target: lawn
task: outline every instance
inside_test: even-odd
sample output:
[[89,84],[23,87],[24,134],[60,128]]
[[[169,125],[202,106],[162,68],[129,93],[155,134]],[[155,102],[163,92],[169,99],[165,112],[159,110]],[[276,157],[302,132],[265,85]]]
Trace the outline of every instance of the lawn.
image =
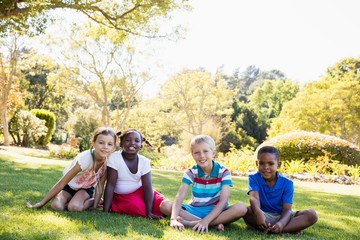
[[[260,232],[247,229],[242,219],[225,227],[225,232],[218,232],[212,229],[206,234],[198,234],[188,229],[181,232],[169,228],[169,219],[164,219],[159,221],[101,212],[102,211],[88,211],[80,213],[60,212],[55,212],[50,209],[49,204],[40,210],[27,209],[24,204],[28,201],[34,203],[40,200],[61,176],[63,168],[71,162],[61,160],[47,159],[45,151],[35,151],[13,148],[7,148],[1,147],[0,154],[0,239],[144,239],[204,239],[208,240],[216,239],[357,239],[360,235],[360,186],[353,186],[330,184],[306,183],[296,182],[294,210],[313,207],[317,212],[320,220],[315,225],[306,230],[302,236],[296,236],[288,234],[274,235],[266,235]],[[153,170],[153,186],[170,199],[173,200],[181,180],[182,172]],[[247,186],[247,178],[233,177],[234,185],[231,191],[230,203],[232,204],[238,201],[248,203],[246,192]]]

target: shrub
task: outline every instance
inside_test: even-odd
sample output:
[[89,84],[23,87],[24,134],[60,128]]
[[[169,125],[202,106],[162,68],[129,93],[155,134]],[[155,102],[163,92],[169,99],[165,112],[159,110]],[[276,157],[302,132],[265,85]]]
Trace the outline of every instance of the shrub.
[[333,136],[312,132],[301,131],[299,132],[292,132],[274,137],[262,143],[259,147],[267,145],[270,145],[278,148],[281,154],[282,161],[303,160],[305,163],[312,159],[319,163],[323,157],[328,157],[328,161],[337,161],[342,164],[353,165],[360,164],[360,149],[353,144],[345,140]]
[[77,156],[79,152],[76,148],[71,148],[62,146],[57,150],[51,150],[49,154],[49,157],[56,157],[62,159],[73,159]]
[[50,141],[53,134],[55,130],[56,119],[54,113],[53,113],[50,111],[43,109],[32,109],[30,112],[38,118],[44,120],[45,120],[45,126],[47,127],[47,131],[45,136],[40,137],[36,144],[38,144],[42,146],[46,146]]
[[38,118],[29,111],[19,110],[21,111],[16,112],[9,122],[9,130],[10,134],[13,138],[14,144],[23,146],[28,148],[32,144],[37,142],[41,137],[45,136],[48,130],[45,125],[45,121]]
[[241,149],[236,149],[235,146],[231,145],[230,151],[225,154],[226,155],[220,154],[218,155],[217,160],[220,163],[225,166],[230,171],[235,174],[240,174],[245,175],[252,171],[256,170],[256,162],[254,158],[254,154],[252,149],[248,147],[245,147]]

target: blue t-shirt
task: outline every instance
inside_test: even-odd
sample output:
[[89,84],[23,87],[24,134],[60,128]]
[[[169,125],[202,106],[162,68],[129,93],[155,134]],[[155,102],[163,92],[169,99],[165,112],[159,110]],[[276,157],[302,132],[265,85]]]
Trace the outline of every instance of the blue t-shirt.
[[277,179],[275,184],[271,189],[259,172],[255,173],[256,174],[249,175],[248,190],[248,195],[252,191],[256,191],[259,193],[261,211],[282,214],[282,209],[283,203],[287,203],[292,204],[293,202],[294,186],[293,181],[283,176],[277,171]]

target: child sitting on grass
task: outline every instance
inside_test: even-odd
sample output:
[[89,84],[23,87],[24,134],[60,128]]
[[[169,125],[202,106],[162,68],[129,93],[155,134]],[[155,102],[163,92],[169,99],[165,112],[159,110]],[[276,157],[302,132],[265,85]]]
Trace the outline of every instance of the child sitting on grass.
[[248,192],[250,203],[247,213],[244,217],[245,222],[249,225],[266,233],[285,233],[302,234],[302,230],[316,223],[317,221],[317,213],[312,209],[305,210],[294,212],[292,210],[294,187],[293,182],[289,179],[281,175],[277,170],[280,166],[280,153],[275,147],[269,146],[264,146],[258,150],[256,164],[258,168],[258,172],[249,176],[248,188]]
[[[187,170],[183,176],[181,185],[173,203],[167,201],[162,204],[161,209],[164,214],[170,216],[170,226],[175,229],[182,230],[186,227],[190,227],[199,233],[208,232],[208,227],[211,226],[220,231],[224,231],[224,224],[232,222],[245,215],[247,210],[245,205],[239,202],[231,206],[228,205],[228,201],[232,184],[231,173],[225,167],[214,161],[216,153],[216,148],[214,140],[210,137],[206,135],[197,135],[190,143],[192,155],[196,163],[192,168]],[[182,204],[183,201],[191,184],[192,184],[192,199],[189,204]]]
[[[106,178],[106,162],[109,155],[115,150],[116,142],[116,136],[113,129],[105,127],[99,127],[94,132],[91,143],[91,149],[82,152],[77,155],[70,166],[64,169],[63,177],[53,186],[45,197],[39,202],[33,205],[27,201],[27,208],[41,208],[52,199],[51,208],[54,210],[61,211],[66,209],[73,212],[79,212],[87,209],[91,207],[96,208],[101,200],[101,196],[103,192],[103,188]],[[96,186],[95,196],[94,198],[94,188]]]

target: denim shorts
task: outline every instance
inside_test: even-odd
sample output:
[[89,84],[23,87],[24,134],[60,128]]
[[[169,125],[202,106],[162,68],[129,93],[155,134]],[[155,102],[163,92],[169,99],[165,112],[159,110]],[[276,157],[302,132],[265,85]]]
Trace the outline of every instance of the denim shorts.
[[94,187],[92,187],[85,189],[82,188],[77,190],[72,189],[68,184],[62,189],[67,192],[73,197],[77,192],[81,190],[85,190],[88,194],[90,197],[91,198],[93,197],[94,189]]

